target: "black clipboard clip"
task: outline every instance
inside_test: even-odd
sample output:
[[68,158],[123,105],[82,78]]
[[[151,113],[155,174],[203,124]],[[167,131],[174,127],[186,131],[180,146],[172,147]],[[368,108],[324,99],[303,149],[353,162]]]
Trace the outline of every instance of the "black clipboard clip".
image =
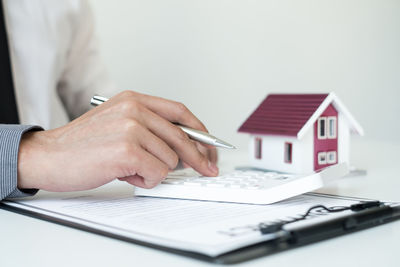
[[[355,212],[359,212],[367,209],[374,208],[380,208],[391,207],[386,205],[382,202],[378,201],[369,201],[357,203],[347,207],[331,208],[327,207],[323,205],[317,205],[310,208],[302,215],[299,217],[291,220],[287,220],[272,224],[261,223],[258,225],[259,231],[263,234],[269,234],[276,233],[283,230],[284,226],[289,224],[307,219],[314,210],[321,209],[329,213],[341,212],[346,210],[350,210]],[[354,221],[355,217],[354,213],[349,216],[349,221]]]
[[[263,223],[259,224],[259,229],[262,234],[277,234],[277,238],[276,242],[284,243],[289,246],[298,246],[345,234],[351,232],[360,230],[385,223],[394,220],[400,216],[400,205],[396,206],[391,206],[379,201],[370,201],[366,202],[362,202],[346,207],[336,209],[328,208],[322,205],[313,206],[301,217],[288,221],[268,225]],[[337,212],[347,210],[354,211],[350,214],[325,221],[314,223],[304,226],[287,230],[284,226],[294,222],[300,221],[305,219],[309,216],[311,212],[319,207],[329,212]]]

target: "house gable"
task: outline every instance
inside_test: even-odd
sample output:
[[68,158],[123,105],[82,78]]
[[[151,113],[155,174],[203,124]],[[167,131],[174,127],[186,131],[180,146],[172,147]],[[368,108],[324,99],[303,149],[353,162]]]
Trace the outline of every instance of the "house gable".
[[352,132],[360,135],[364,135],[364,131],[360,124],[357,122],[348,110],[336,95],[332,91],[321,104],[300,130],[297,134],[298,139],[301,139],[307,131],[311,129],[316,121],[327,108],[331,103],[338,112],[343,114],[346,119],[349,123],[350,128]]

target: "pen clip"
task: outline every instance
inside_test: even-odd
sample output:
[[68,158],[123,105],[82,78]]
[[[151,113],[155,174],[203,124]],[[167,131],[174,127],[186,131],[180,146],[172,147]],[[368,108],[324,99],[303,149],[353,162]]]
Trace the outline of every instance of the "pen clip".
[[91,99],[90,104],[94,106],[97,106],[109,100],[108,99],[108,98],[102,96],[96,95],[94,95]]

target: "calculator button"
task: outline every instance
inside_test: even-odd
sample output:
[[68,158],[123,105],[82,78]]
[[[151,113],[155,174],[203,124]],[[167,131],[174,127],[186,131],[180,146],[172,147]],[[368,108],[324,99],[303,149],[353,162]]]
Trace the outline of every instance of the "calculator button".
[[258,185],[251,185],[245,188],[247,189],[254,190],[262,188]]
[[226,186],[226,184],[222,183],[210,183],[206,184],[206,187],[217,188],[227,187]]
[[201,182],[187,181],[183,183],[183,185],[192,186],[200,186],[203,184]]
[[181,181],[175,180],[177,179],[169,180],[167,179],[163,181],[160,183],[165,184],[171,184],[176,185],[183,184],[183,182]]

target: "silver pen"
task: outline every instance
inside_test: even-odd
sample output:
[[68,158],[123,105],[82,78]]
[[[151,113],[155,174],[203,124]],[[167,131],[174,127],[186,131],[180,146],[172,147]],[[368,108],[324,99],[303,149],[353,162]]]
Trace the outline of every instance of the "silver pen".
[[[236,149],[236,147],[228,143],[209,134],[205,132],[194,129],[180,125],[176,125],[180,128],[192,139],[200,142],[218,147],[220,147],[232,149]],[[90,103],[94,106],[97,106],[109,100],[108,99],[108,98],[101,96],[96,95],[94,96],[93,96]]]

